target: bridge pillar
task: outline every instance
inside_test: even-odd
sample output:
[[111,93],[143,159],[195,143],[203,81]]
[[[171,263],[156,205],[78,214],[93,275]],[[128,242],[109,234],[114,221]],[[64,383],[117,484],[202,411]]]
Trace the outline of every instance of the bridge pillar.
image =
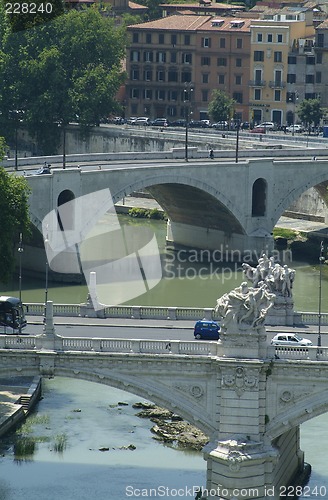
[[250,255],[256,261],[263,252],[272,253],[274,246],[273,236],[265,230],[260,231],[259,234],[253,235],[234,233],[227,233],[217,229],[195,226],[188,224],[174,222],[169,220],[167,224],[166,242],[174,247],[183,247],[199,249],[207,249],[213,251],[219,251],[222,256],[222,261],[233,261],[240,262],[244,259],[249,260]]

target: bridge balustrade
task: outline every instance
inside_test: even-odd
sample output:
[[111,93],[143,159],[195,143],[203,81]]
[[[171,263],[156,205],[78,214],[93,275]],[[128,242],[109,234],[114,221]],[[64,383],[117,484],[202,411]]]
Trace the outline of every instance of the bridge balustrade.
[[328,361],[328,348],[324,347],[318,347],[320,348],[314,346],[306,347],[282,346],[275,346],[275,351],[276,355],[279,359],[302,360],[309,360]]

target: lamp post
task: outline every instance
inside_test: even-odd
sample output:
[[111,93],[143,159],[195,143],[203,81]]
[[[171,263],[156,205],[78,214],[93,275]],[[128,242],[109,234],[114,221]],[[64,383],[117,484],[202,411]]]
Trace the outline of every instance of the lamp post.
[[48,239],[48,224],[47,227],[47,232],[46,237],[44,241],[46,255],[45,272],[45,293],[44,312],[44,319],[43,321],[45,325],[46,319],[47,308],[48,294],[48,277],[49,265],[47,255],[47,247],[46,249],[49,240]]
[[184,88],[184,92],[185,114],[185,161],[188,162],[188,138],[189,118],[190,110],[191,94],[193,91],[192,83],[190,82],[186,82]]
[[[21,303],[22,297],[22,260],[23,246],[23,242],[22,233],[20,233],[19,244],[18,248],[19,258],[19,299]],[[21,318],[19,318],[19,334],[21,334]]]
[[239,118],[235,119],[236,127],[236,144],[235,159],[236,163],[238,163],[239,153],[239,136],[240,126],[240,122]]
[[318,335],[317,346],[321,348],[321,309],[322,289],[322,265],[325,260],[323,253],[324,250],[323,241],[321,241],[320,246],[319,267],[319,295],[318,316]]

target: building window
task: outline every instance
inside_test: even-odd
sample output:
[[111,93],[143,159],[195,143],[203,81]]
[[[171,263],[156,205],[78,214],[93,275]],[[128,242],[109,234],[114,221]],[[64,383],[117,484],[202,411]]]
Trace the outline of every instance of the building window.
[[190,45],[190,35],[184,35],[184,45]]
[[211,61],[210,57],[201,57],[201,65],[204,66],[210,66]]
[[243,102],[243,96],[242,92],[233,92],[233,98],[238,104],[242,104]]
[[219,43],[219,48],[224,49],[226,46],[226,42],[225,38],[220,38]]
[[165,74],[164,70],[160,69],[161,70],[157,70],[157,76],[156,80],[161,82],[165,81]]
[[217,66],[227,66],[227,59],[222,57],[218,57],[220,58],[217,58]]
[[152,38],[150,33],[146,33],[146,42],[147,44],[151,44],[152,42]]
[[165,91],[163,90],[157,90],[156,93],[156,99],[159,100],[164,100],[165,98]]
[[277,34],[277,43],[282,43],[283,41],[283,35],[281,34]]
[[240,75],[235,75],[235,84],[238,85],[242,85],[242,76]]
[[290,56],[292,55],[288,56],[288,64],[295,64],[297,63],[297,59],[296,56]]
[[139,69],[132,68],[131,71],[131,80],[139,80]]
[[182,62],[185,64],[192,64],[192,54],[190,53],[183,53],[182,56]]
[[313,56],[307,56],[306,59],[306,64],[309,65],[315,65],[315,57]]
[[191,81],[191,73],[189,72],[182,72],[181,77],[181,82],[186,83],[190,83]]
[[144,80],[147,81],[152,81],[152,70],[150,69],[145,69],[144,74]]
[[177,36],[176,34],[172,34],[171,37],[171,43],[174,47],[177,43]]
[[207,102],[208,100],[208,90],[203,90],[201,91],[202,95],[202,102]]
[[264,61],[264,51],[254,51],[254,61],[258,62],[260,61]]
[[145,52],[144,53],[144,62],[152,62],[153,60],[153,53],[151,51],[147,51]]
[[225,84],[225,75],[223,74],[219,74],[218,77],[218,84],[223,85]]
[[177,101],[178,96],[178,92],[175,90],[172,90],[168,91],[168,100],[173,101]]
[[236,58],[235,63],[236,67],[242,67],[242,59],[240,58]]
[[132,38],[133,43],[138,43],[139,41],[139,33],[134,32]]
[[236,48],[238,49],[242,49],[243,47],[243,39],[239,38],[237,38],[236,41]]
[[268,43],[272,43],[273,41],[273,35],[271,34],[267,34],[267,41]]
[[160,33],[158,36],[158,43],[160,44],[164,44],[165,41],[164,34]]
[[261,100],[261,89],[254,89],[254,100],[259,101]]
[[170,55],[170,62],[172,63],[176,63],[177,61],[177,53],[175,52],[171,52]]
[[144,99],[150,100],[151,98],[152,100],[152,90],[150,89],[145,89],[144,92]]
[[133,99],[139,98],[139,89],[135,88],[132,88],[130,92],[130,93],[131,98],[135,98]]
[[168,115],[171,117],[175,117],[177,115],[177,111],[176,106],[169,106],[167,110]]
[[255,85],[261,85],[262,79],[262,70],[260,69],[256,69],[254,73],[255,79]]
[[305,83],[312,84],[314,83],[314,74],[308,74],[310,75],[306,75],[305,78]]
[[280,51],[274,51],[274,62],[278,62],[278,63],[282,62],[282,52]]
[[208,84],[209,80],[209,74],[207,73],[203,73],[202,76],[202,83],[207,84]]
[[322,83],[322,73],[320,72],[316,72],[316,83]]
[[133,62],[139,62],[140,60],[140,52],[138,51],[131,51],[130,56],[130,60]]
[[291,73],[287,74],[287,83],[292,83],[290,84],[296,83],[296,74],[292,74]]
[[156,55],[156,62],[161,63],[165,63],[166,61],[166,53],[164,52],[157,52]]
[[202,39],[201,46],[205,48],[210,48],[211,46],[211,39],[207,37],[202,37]]
[[317,64],[322,64],[322,53],[320,52],[318,52],[316,56],[316,60]]
[[311,99],[316,99],[316,94],[314,93],[305,93],[305,98],[306,100]]
[[261,33],[257,33],[256,41],[258,42],[262,42],[263,40],[263,34]]
[[168,81],[171,82],[178,82],[178,73],[177,71],[172,69],[168,71]]
[[274,93],[274,99],[276,102],[280,102],[281,100],[281,91],[279,90],[275,90]]
[[324,33],[318,33],[317,36],[317,47],[324,47]]

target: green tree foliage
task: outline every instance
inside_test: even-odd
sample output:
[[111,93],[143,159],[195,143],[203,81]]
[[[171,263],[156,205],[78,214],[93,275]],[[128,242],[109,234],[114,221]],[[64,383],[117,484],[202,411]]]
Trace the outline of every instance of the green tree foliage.
[[20,32],[6,34],[3,45],[3,50],[0,54],[0,105],[3,120],[7,121],[3,126],[2,134],[9,129],[8,124],[13,123],[13,116],[17,118],[17,113],[13,114],[13,110],[18,111],[30,133],[35,136],[44,154],[55,153],[58,144],[62,126],[72,121],[79,121],[84,128],[98,123],[110,114],[118,111],[119,106],[115,98],[118,90],[125,77],[121,64],[125,54],[125,33],[124,28],[115,27],[113,20],[100,14],[96,9],[90,8],[84,11],[72,11],[55,19],[51,22]]
[[320,103],[320,99],[307,99],[302,101],[302,103],[298,106],[297,113],[300,120],[309,127],[313,124],[315,126],[319,125],[321,119],[324,113]]
[[235,104],[235,101],[222,91],[217,89],[212,92],[211,99],[208,106],[208,113],[210,117],[213,121],[228,121],[233,116],[233,112]]
[[[0,167],[0,281],[6,283],[10,278],[15,266],[17,245],[20,233],[26,236],[29,234],[29,217],[28,198],[30,190],[24,177],[19,177],[13,174],[8,174],[3,167]],[[4,141],[1,142],[4,148]]]

